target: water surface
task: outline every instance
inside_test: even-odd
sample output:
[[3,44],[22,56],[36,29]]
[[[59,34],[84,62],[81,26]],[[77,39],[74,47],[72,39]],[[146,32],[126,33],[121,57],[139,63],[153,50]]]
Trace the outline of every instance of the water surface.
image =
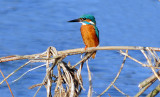
[[[159,33],[160,31],[159,26],[160,28],[160,2],[157,0],[89,0],[90,1],[82,0],[78,1],[70,0],[69,1],[63,0],[0,0],[0,57],[4,56],[13,55],[22,55],[40,53],[46,50],[50,46],[54,46],[58,50],[64,50],[84,47],[81,36],[80,31],[80,23],[69,23],[66,21],[77,18],[84,14],[91,14],[95,16],[100,33],[100,46],[144,46],[159,47],[160,43]],[[94,60],[90,60],[89,63],[92,74],[93,84],[93,97],[96,96],[104,90],[113,80],[117,73],[121,65],[123,58],[124,57],[117,52],[119,51],[98,51],[97,56]],[[115,84],[117,87],[127,94],[133,96],[139,91],[138,84],[146,78],[153,74],[149,68],[145,68],[138,64],[128,59],[120,76]],[[26,71],[40,64],[30,64],[18,72],[8,79],[15,97],[32,97],[38,88],[29,91],[28,87],[34,84],[41,83],[45,74],[45,66],[29,73],[17,82],[14,83],[10,82],[14,80]],[[3,72],[6,76],[14,70],[26,62],[26,61],[16,61],[12,62],[0,63],[0,67]],[[86,66],[85,64],[82,73],[84,83],[84,87],[86,90],[81,93],[80,97],[86,97],[88,89],[88,76]],[[12,97],[5,83],[0,88],[1,97]],[[142,54],[138,51],[130,51],[131,55],[145,63],[145,59]],[[104,97],[108,96],[108,92],[112,97],[123,96],[113,88],[111,88],[104,96]],[[67,61],[71,61],[71,64],[73,64],[80,60],[80,55],[71,57],[64,59]],[[37,97],[46,97],[46,92],[44,86],[38,94]],[[154,88],[153,86],[143,94],[144,96]],[[0,75],[1,81],[3,79]],[[154,86],[155,86],[159,83],[157,82]]]

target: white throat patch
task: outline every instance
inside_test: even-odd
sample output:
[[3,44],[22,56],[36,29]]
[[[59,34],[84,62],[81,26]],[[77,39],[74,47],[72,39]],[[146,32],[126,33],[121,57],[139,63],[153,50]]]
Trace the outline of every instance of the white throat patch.
[[89,23],[93,24],[94,26],[94,22],[90,21]]
[[83,24],[81,25],[85,25],[87,24],[83,22],[79,22]]
[[[95,25],[94,22],[90,21],[89,23],[93,25]],[[83,22],[79,22],[83,24],[81,25],[85,25],[87,24]]]

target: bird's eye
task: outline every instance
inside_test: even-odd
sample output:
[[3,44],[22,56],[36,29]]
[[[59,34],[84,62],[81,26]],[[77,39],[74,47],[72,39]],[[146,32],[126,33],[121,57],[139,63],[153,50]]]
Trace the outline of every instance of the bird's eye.
[[83,20],[86,20],[86,18],[83,18]]

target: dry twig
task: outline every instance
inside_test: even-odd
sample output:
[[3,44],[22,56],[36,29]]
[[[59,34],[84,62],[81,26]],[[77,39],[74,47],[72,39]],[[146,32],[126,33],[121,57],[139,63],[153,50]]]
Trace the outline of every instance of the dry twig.
[[[160,51],[160,48],[148,47],[128,46],[106,46],[102,47],[95,47],[87,48],[87,51],[83,48],[67,50],[62,51],[58,51],[53,47],[49,47],[45,52],[38,54],[20,56],[16,55],[9,56],[0,58],[0,62],[5,62],[17,60],[29,59],[30,60],[14,71],[5,78],[0,82],[0,85],[5,81],[11,76],[19,70],[30,63],[35,62],[45,62],[46,68],[46,74],[42,83],[34,85],[29,88],[33,88],[39,86],[39,87],[34,96],[35,97],[38,92],[43,85],[46,87],[47,97],[51,97],[52,93],[51,88],[53,83],[57,84],[54,90],[54,97],[77,97],[80,93],[83,88],[83,81],[81,75],[82,68],[84,63],[85,62],[91,57],[94,51],[99,50],[120,50],[120,53],[125,56],[119,71],[114,79],[111,83],[106,89],[106,90],[102,92],[99,96],[103,95],[112,86],[123,95],[128,96],[120,90],[114,84],[118,78],[121,72],[127,57],[136,62],[140,64],[144,67],[150,67],[153,73],[154,73],[154,78],[153,76],[152,80],[147,80],[148,82],[144,85],[140,84],[139,87],[144,87],[136,96],[140,95],[154,82],[158,79],[160,80],[159,76],[160,75],[156,73],[156,70],[160,69],[158,66],[159,66],[160,62],[158,55],[157,56],[156,51]],[[64,58],[69,55],[81,54],[82,53],[87,53],[81,60],[74,65],[72,66],[69,62],[68,64],[63,61]],[[128,50],[141,50],[141,51],[145,57],[149,65],[143,63],[134,58],[128,54]],[[89,69],[89,65],[87,64],[89,83],[90,83],[88,93],[88,97],[91,97],[92,93],[91,73]],[[26,73],[45,65],[41,65],[29,70],[19,77],[17,80],[19,79],[26,74]],[[53,70],[56,66],[57,68],[58,75],[53,74]],[[148,51],[149,57],[144,51]],[[154,61],[154,66],[151,59],[151,57]],[[126,49],[126,52],[121,51]],[[80,64],[79,68],[75,68],[79,65]],[[54,78],[53,80],[51,79]]]
[[[122,70],[127,57],[127,56],[124,56],[124,58],[121,66],[119,71],[114,79],[111,83],[99,96],[103,95],[104,93],[108,91],[108,88],[109,90],[111,86],[115,83],[119,76],[121,72],[121,70]],[[126,55],[127,55],[128,51],[127,49],[126,51]]]
[[[5,80],[9,89],[12,96],[13,97],[14,97],[13,93],[8,82],[6,81],[8,80]],[[2,71],[1,70],[0,68],[0,72],[4,79],[5,79],[5,77]]]

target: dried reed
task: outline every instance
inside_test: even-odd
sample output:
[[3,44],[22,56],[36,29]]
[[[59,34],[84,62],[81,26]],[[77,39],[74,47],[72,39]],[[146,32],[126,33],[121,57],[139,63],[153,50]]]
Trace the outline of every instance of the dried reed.
[[[42,62],[45,63],[29,70],[23,74],[18,78],[15,81],[19,80],[22,77],[27,73],[39,68],[43,66],[46,66],[46,74],[42,82],[43,83],[37,83],[37,84],[30,87],[29,89],[36,88],[34,87],[39,87],[34,96],[35,97],[39,91],[42,86],[46,86],[46,93],[47,97],[52,97],[53,93],[51,89],[53,83],[57,84],[56,85],[54,89],[54,97],[78,97],[82,90],[84,90],[83,86],[83,82],[81,74],[82,69],[84,64],[92,55],[94,51],[99,50],[120,50],[120,54],[124,55],[124,59],[117,75],[111,83],[99,96],[104,95],[112,86],[123,95],[128,97],[128,95],[123,92],[116,86],[114,84],[120,75],[120,74],[127,59],[128,58],[140,64],[141,66],[150,68],[152,70],[153,74],[153,75],[145,80],[141,83],[140,82],[139,87],[143,89],[138,93],[137,92],[136,97],[140,96],[144,91],[154,83],[157,79],[160,80],[159,65],[160,61],[158,56],[156,52],[160,52],[160,48],[148,47],[128,46],[107,46],[103,47],[96,47],[88,48],[86,51],[84,48],[74,49],[62,51],[58,51],[53,47],[49,47],[45,52],[38,54],[20,56],[18,55],[14,55],[0,58],[0,62],[5,62],[17,60],[29,59],[29,61],[24,64],[10,74],[6,77],[0,82],[0,85],[16,72],[30,63],[38,62]],[[87,53],[81,60],[74,65],[71,65],[70,62],[67,63],[62,60],[66,57],[66,56],[78,54],[82,54],[83,53]],[[128,54],[128,50],[140,50],[144,56],[144,57],[148,63],[149,64],[145,64],[137,59],[133,57]],[[92,85],[91,72],[89,68],[89,64],[87,63],[88,76],[89,82],[88,97],[92,97]],[[148,93],[149,96],[153,94],[155,95],[160,92],[153,92],[156,90],[160,90],[159,88],[159,84],[149,95]],[[55,68],[57,67],[58,74],[57,75],[53,74],[53,69]],[[126,52],[121,51],[126,49]],[[107,95],[111,96],[110,94]],[[158,71],[158,72],[155,71],[159,70]]]

